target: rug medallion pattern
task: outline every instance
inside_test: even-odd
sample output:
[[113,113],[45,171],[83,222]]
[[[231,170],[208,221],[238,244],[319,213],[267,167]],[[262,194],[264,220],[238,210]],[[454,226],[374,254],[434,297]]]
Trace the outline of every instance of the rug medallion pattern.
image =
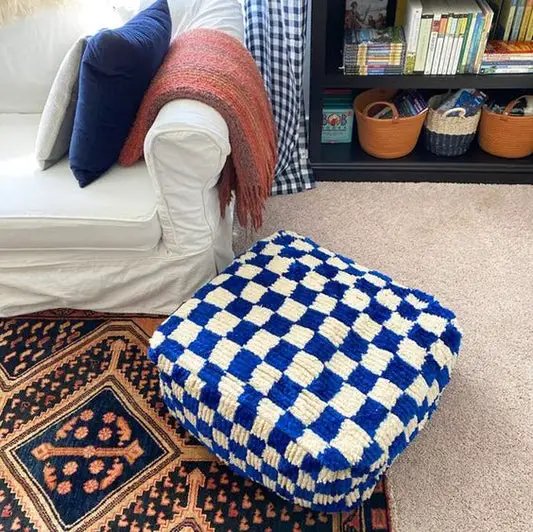
[[160,397],[157,369],[146,357],[147,342],[161,317],[112,316],[80,311],[57,310],[19,318],[0,318],[0,531],[14,530],[47,532],[95,530],[99,531],[238,532],[390,532],[385,485],[380,482],[371,498],[357,511],[335,514],[313,512],[288,503],[262,487],[234,474],[184,431],[169,414]]

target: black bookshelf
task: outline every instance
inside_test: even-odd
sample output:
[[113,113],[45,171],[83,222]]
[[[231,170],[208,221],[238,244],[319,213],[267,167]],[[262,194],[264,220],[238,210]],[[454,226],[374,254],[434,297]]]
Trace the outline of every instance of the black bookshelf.
[[[342,62],[343,20],[345,0],[313,0],[312,5],[309,139],[310,158],[317,179],[332,181],[416,181],[526,184],[533,184],[533,156],[521,159],[505,159],[492,156],[482,151],[475,140],[468,152],[460,157],[439,157],[427,152],[420,143],[412,153],[403,158],[386,160],[375,158],[365,153],[358,144],[357,129],[355,124],[352,144],[324,144],[320,142],[322,122],[322,97],[324,89],[349,88],[355,92],[375,87],[409,88],[426,89],[430,91],[471,87],[489,90],[505,90],[510,94],[533,89],[533,75],[527,74],[504,75],[408,76],[345,76],[340,69]],[[390,0],[388,18],[391,23],[394,17],[394,0]]]
[[408,88],[425,89],[453,89],[474,87],[481,89],[533,89],[533,74],[528,74],[498,75],[499,74],[483,75],[464,74],[455,76],[413,75],[400,76],[396,75],[374,76],[352,76],[339,73],[327,73],[323,81],[324,88],[359,88],[364,89],[378,87],[394,87],[404,89]]

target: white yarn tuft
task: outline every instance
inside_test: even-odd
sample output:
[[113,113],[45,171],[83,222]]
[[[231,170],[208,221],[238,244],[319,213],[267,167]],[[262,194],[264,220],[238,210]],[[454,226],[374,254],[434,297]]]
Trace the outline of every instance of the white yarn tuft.
[[68,3],[70,0],[3,0],[0,4],[0,26],[5,25],[17,19],[26,17],[30,15],[45,6],[60,5]]

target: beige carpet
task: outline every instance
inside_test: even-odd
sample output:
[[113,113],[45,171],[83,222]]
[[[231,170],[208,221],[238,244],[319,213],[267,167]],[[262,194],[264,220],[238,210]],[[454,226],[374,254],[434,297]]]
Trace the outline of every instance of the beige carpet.
[[[533,531],[533,186],[497,186],[434,184],[320,183],[316,190],[292,196],[271,198],[261,236],[283,228],[306,234],[329,248],[352,257],[364,265],[384,271],[400,282],[429,291],[456,311],[464,332],[462,352],[449,386],[432,421],[391,468],[389,478],[393,493],[393,523],[395,532]],[[241,251],[257,237],[237,233],[237,251]]]

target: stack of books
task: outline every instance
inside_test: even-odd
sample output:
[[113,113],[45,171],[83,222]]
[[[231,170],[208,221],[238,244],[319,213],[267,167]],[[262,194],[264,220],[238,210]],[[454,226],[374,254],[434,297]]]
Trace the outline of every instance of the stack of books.
[[493,0],[501,6],[500,14],[499,15],[494,36],[497,39],[506,41],[510,40],[529,41],[533,39],[533,0],[502,0]]
[[484,49],[492,29],[494,18],[494,11],[490,6],[488,0],[406,0],[406,9],[404,19],[407,48],[404,69],[405,74],[450,75],[465,73],[478,73],[481,65]]
[[346,28],[344,46],[344,68],[345,74],[356,75],[387,75],[402,74],[406,46],[402,27],[390,27],[375,29],[363,29],[357,30]]
[[[416,90],[411,89],[407,90],[400,90],[391,100],[397,108],[400,117],[408,117],[415,116],[427,110],[428,107],[426,102],[422,96]],[[374,118],[385,119],[389,119],[393,118],[393,113],[390,107],[385,107],[370,115]]]
[[480,69],[480,73],[485,74],[508,74],[525,73],[529,74],[533,73],[533,42],[529,42],[493,41],[489,41],[484,52]]

